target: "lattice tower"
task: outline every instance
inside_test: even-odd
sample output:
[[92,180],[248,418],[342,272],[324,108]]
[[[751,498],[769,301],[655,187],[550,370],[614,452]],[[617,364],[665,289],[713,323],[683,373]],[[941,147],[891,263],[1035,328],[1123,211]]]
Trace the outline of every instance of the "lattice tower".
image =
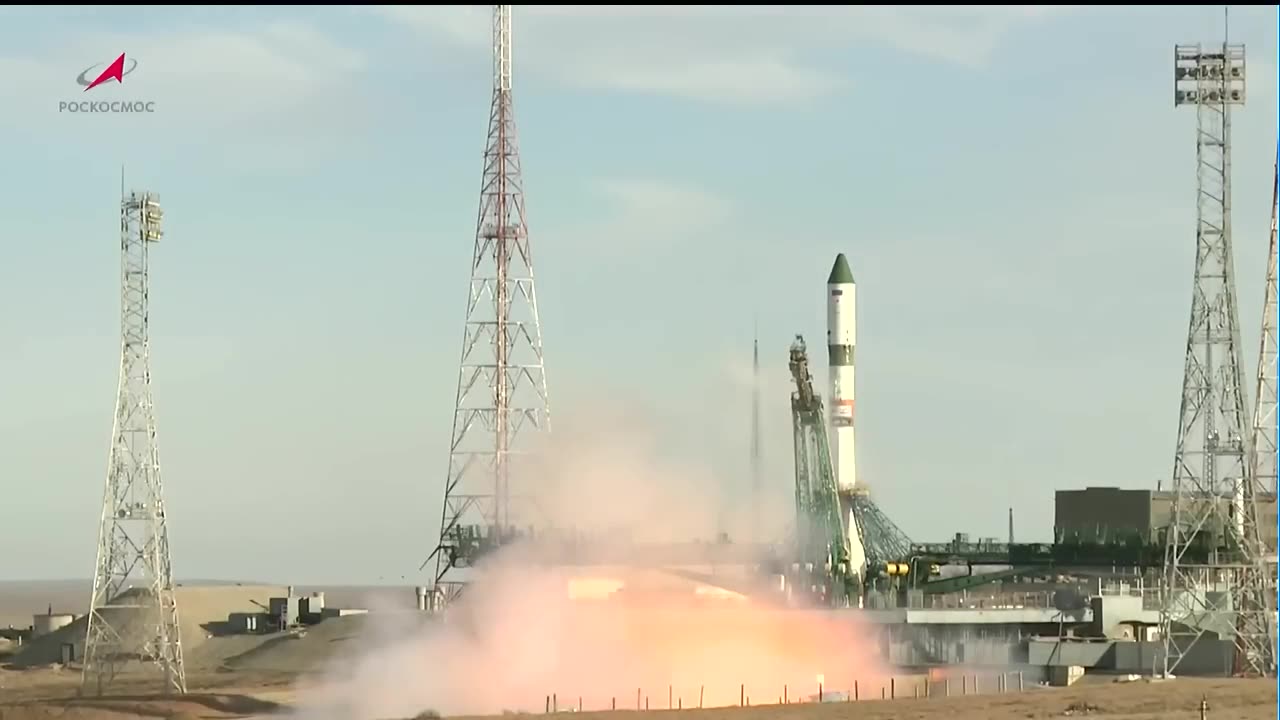
[[1245,59],[1243,46],[1225,44],[1206,50],[1197,45],[1175,47],[1175,105],[1193,105],[1197,112],[1197,222],[1195,268],[1182,397],[1172,484],[1171,519],[1164,531],[1166,547],[1161,604],[1162,665],[1165,675],[1171,674],[1205,636],[1234,639],[1237,672],[1269,673],[1275,665],[1266,598],[1266,575],[1262,564],[1252,481],[1251,432],[1247,420],[1231,239],[1231,108],[1244,102]]
[[156,194],[134,192],[121,200],[121,364],[118,396],[100,526],[96,565],[84,652],[82,689],[94,684],[101,695],[121,671],[136,663],[155,664],[164,674],[166,692],[187,692],[158,450],[151,386],[148,325],[149,282],[148,247],[161,239],[161,211]]
[[1253,427],[1253,448],[1255,453],[1254,480],[1257,493],[1275,494],[1277,490],[1277,273],[1277,189],[1275,176],[1273,179],[1273,199],[1261,329]]
[[511,492],[511,482],[529,480],[529,453],[534,435],[549,429],[549,410],[539,318],[512,99],[512,5],[496,5],[492,15],[493,91],[473,258],[439,542],[423,566],[435,562],[433,608],[439,611],[454,601],[465,588],[478,558],[515,539],[517,522],[529,523],[528,513],[513,513],[513,499],[528,509],[528,498]]

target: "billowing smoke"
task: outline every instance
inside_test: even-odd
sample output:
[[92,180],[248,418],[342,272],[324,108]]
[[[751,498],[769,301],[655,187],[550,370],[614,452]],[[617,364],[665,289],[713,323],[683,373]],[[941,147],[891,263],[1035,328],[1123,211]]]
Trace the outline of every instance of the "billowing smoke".
[[[756,704],[777,702],[785,690],[792,699],[817,693],[820,681],[828,692],[848,690],[855,680],[874,682],[884,675],[875,641],[864,636],[854,614],[782,609],[729,592],[715,591],[713,582],[621,562],[597,567],[553,567],[533,562],[533,545],[518,543],[490,556],[473,577],[462,599],[451,607],[446,622],[405,623],[405,617],[386,616],[363,645],[364,651],[335,665],[319,685],[302,693],[306,720],[357,720],[413,717],[429,709],[446,715],[541,711],[552,696],[558,708],[586,710],[652,708],[709,706],[737,704],[743,694]],[[542,454],[550,460],[535,479],[545,489],[537,504],[545,522],[618,544],[711,538],[719,522],[716,477],[709,469],[679,458],[659,456],[657,437],[619,419],[597,423],[605,432],[558,426],[555,443]]]

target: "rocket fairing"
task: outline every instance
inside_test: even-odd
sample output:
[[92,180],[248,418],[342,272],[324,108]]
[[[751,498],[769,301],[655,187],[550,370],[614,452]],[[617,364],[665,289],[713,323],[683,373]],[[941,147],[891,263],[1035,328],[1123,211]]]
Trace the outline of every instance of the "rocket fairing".
[[828,347],[831,455],[832,466],[841,501],[841,509],[847,529],[852,571],[861,576],[866,563],[865,552],[855,519],[852,514],[852,494],[857,482],[855,452],[855,369],[854,359],[856,342],[856,285],[846,257],[842,253],[837,255],[827,282],[827,337]]

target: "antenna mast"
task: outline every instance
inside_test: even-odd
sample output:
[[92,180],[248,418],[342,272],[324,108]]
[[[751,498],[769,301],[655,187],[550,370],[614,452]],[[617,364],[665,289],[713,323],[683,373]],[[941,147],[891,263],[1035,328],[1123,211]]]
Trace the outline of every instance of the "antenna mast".
[[492,35],[493,57],[493,91],[473,258],[439,542],[423,566],[435,561],[433,610],[441,610],[458,597],[471,578],[470,571],[481,556],[513,540],[517,523],[512,514],[511,479],[521,480],[520,460],[528,453],[519,441],[549,428],[549,412],[541,334],[512,101],[512,5],[493,5]]
[[751,467],[751,504],[753,541],[759,543],[763,541],[763,531],[761,527],[760,511],[762,486],[761,434],[760,413],[760,376],[758,330],[758,325],[753,328],[753,355],[751,437],[750,457]]

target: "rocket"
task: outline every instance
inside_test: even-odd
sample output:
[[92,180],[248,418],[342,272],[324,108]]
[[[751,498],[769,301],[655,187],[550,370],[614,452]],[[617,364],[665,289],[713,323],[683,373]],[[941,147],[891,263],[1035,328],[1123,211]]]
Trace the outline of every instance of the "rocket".
[[830,447],[833,470],[847,530],[852,573],[862,576],[866,563],[865,550],[852,513],[852,495],[856,485],[855,434],[855,369],[854,358],[856,342],[856,285],[845,254],[837,255],[827,282],[827,328],[830,418]]

